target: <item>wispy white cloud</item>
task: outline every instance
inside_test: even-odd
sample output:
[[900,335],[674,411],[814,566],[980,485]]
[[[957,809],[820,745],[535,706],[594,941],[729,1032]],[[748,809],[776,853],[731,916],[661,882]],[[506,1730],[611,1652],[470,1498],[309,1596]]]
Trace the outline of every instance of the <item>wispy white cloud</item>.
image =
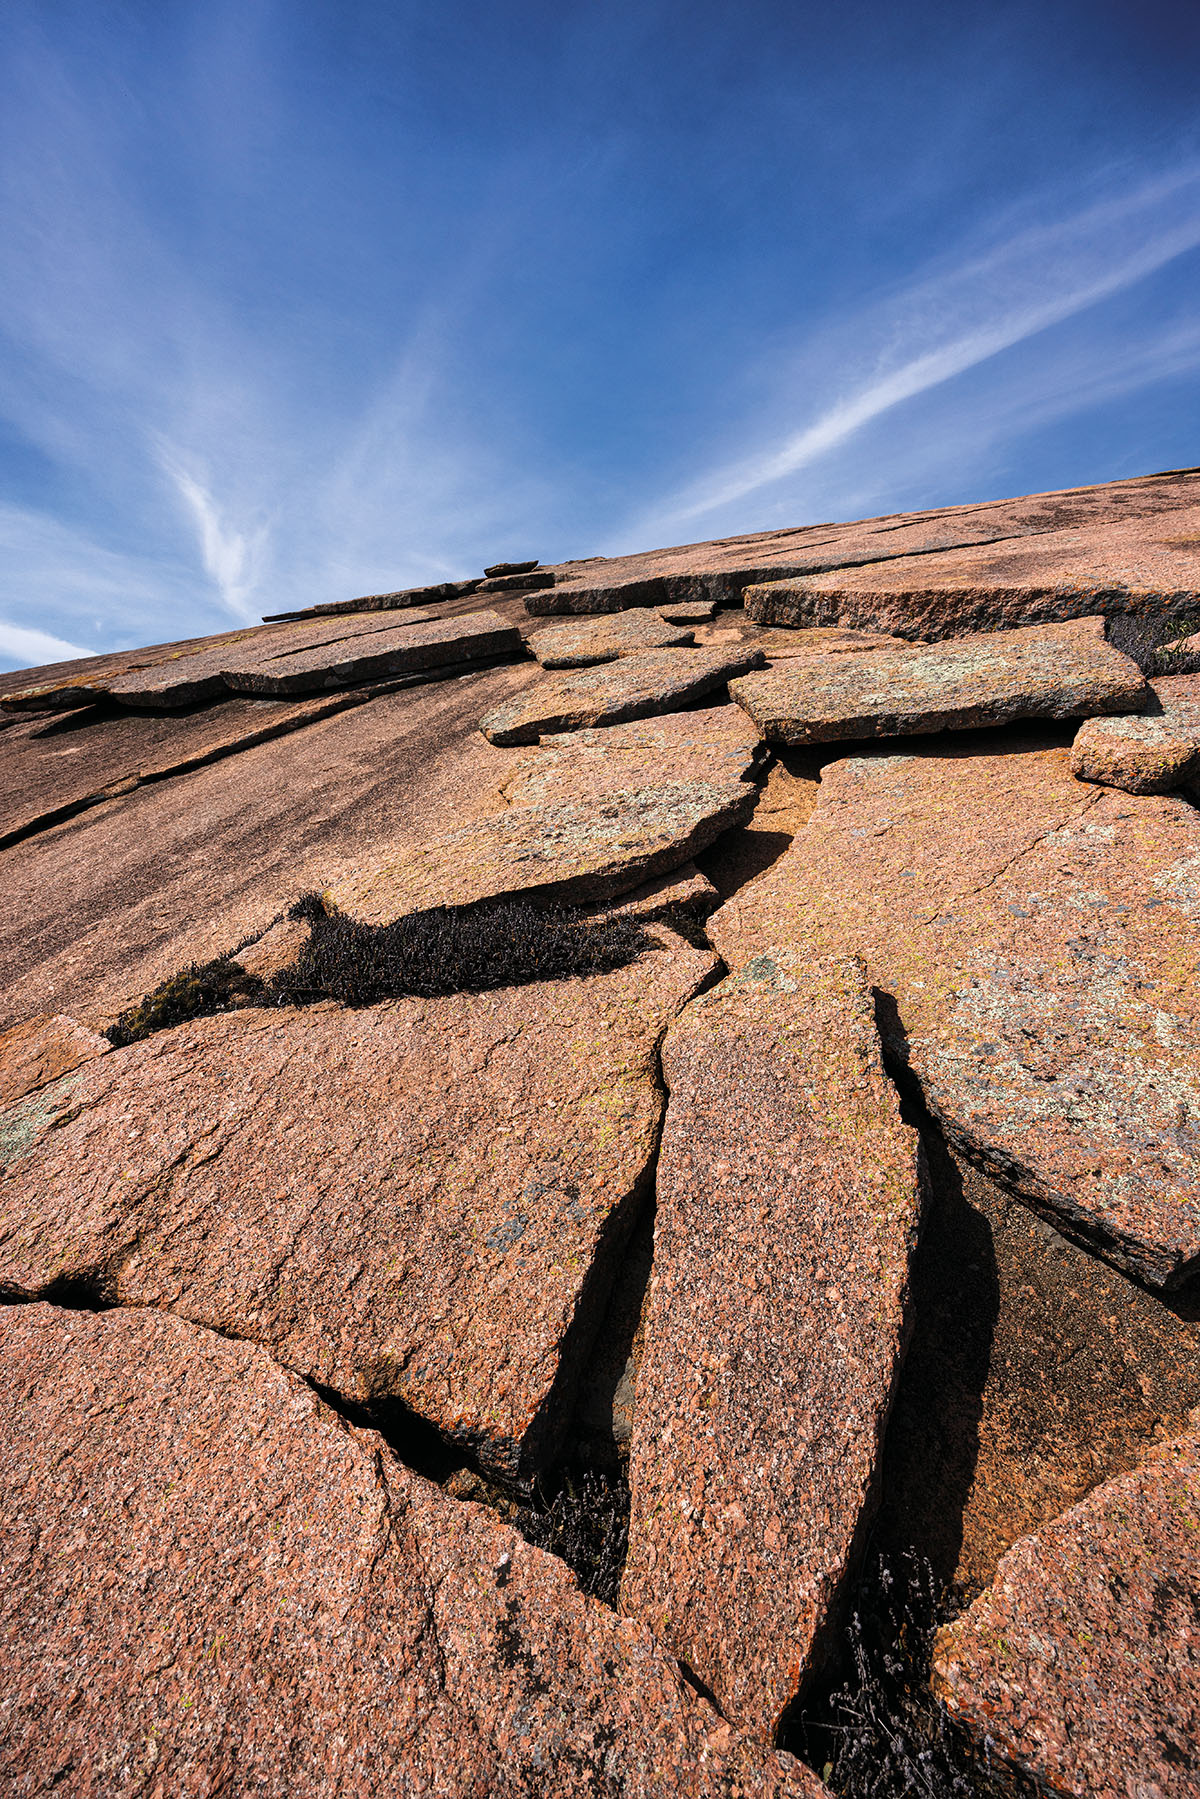
[[[842,325],[832,367],[856,369],[856,378],[804,426],[781,432],[774,426],[738,456],[709,467],[631,527],[649,533],[706,518],[821,461],[882,415],[1123,291],[1200,245],[1200,165],[1192,164],[1086,207],[1025,228],[956,266],[944,267]],[[870,346],[871,364],[865,369],[857,340]],[[804,376],[811,378],[815,354],[801,360]],[[823,344],[819,352],[829,367],[831,345]],[[1059,394],[1061,410],[1072,404],[1071,396]],[[1143,379],[1154,378],[1143,358]]]
[[11,671],[52,663],[89,657],[95,653],[43,631],[17,626],[0,619],[0,666]]

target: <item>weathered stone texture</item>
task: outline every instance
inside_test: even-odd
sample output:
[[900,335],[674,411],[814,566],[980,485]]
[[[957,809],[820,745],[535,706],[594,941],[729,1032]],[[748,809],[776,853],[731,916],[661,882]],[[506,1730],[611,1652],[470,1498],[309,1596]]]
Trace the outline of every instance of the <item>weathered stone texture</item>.
[[487,658],[521,654],[520,632],[494,612],[485,611],[458,618],[404,624],[337,640],[320,647],[272,654],[267,660],[255,649],[240,659],[226,658],[221,672],[226,685],[236,691],[270,696],[303,693],[391,675],[423,672]]
[[532,634],[528,640],[529,648],[542,666],[550,669],[582,667],[610,662],[621,657],[653,650],[691,645],[693,638],[693,629],[666,621],[659,613],[641,609],[548,627]]
[[939,752],[855,758],[826,767],[813,818],[772,869],[735,895],[709,922],[712,939],[730,967],[781,941],[808,954],[857,953],[896,1009],[883,1017],[895,1051],[909,1062],[947,1133],[999,1177],[1112,1258],[1157,1285],[1183,1280],[1200,1250],[1200,817],[1185,801],[1133,797],[1075,782],[1065,750],[984,743],[974,753],[959,743]]
[[653,1158],[663,1103],[655,1067],[656,1043],[670,1019],[711,973],[713,957],[657,926],[650,949],[610,974],[430,1000],[401,999],[365,1009],[245,1010],[179,1026],[73,1072],[2,1117],[10,1160],[0,1188],[0,1290],[21,1297],[48,1293],[60,1277],[99,1282],[119,1303],[170,1308],[198,1323],[268,1345],[282,1362],[352,1400],[396,1396],[502,1473],[520,1474],[552,1452],[561,1413]]
[[1105,642],[1102,618],[967,637],[924,647],[789,663],[739,678],[731,686],[731,696],[748,711],[769,741],[803,744],[993,726],[1033,717],[1056,718],[1140,710],[1150,693],[1136,664]]
[[934,1659],[934,1687],[955,1718],[981,1743],[986,1739],[992,1759],[1035,1780],[1041,1790],[1085,1799],[1128,1799],[1128,1795],[1200,1794],[1200,1437],[1194,1431],[1158,1448],[1136,1469],[1103,1485],[1043,1531],[1018,1543],[1001,1561],[994,1584],[961,1619],[938,1635]]
[[6,1108],[25,1095],[107,1052],[111,1046],[107,1040],[69,1016],[58,1014],[31,1018],[0,1033],[0,1108]]
[[95,1315],[40,1306],[7,1308],[0,1321],[6,1376],[0,1392],[0,1527],[5,1575],[0,1602],[7,1671],[0,1703],[3,1783],[14,1792],[68,1791],[74,1795],[248,1793],[281,1799],[506,1795],[574,1799],[615,1790],[635,1799],[677,1793],[723,1799],[815,1799],[823,1789],[804,1767],[737,1734],[691,1692],[645,1628],[581,1596],[565,1569],[477,1506],[456,1503],[403,1467],[375,1433],[351,1428],[262,1352],[151,1312]]
[[727,704],[627,723],[546,736],[516,757],[505,775],[502,792],[509,803],[519,806],[592,798],[629,789],[642,789],[668,783],[751,778],[766,753],[758,732],[741,707]]
[[497,746],[535,743],[543,735],[602,725],[610,725],[680,710],[698,698],[717,692],[736,676],[763,665],[761,653],[732,646],[727,649],[674,649],[631,655],[597,667],[548,676],[518,698],[484,715],[479,728]]
[[920,1150],[881,1064],[871,1002],[859,965],[768,950],[689,1007],[667,1033],[662,1060],[670,1096],[659,1164],[655,1254],[630,1456],[631,1527],[621,1607],[643,1618],[712,1689],[725,1715],[768,1738],[826,1646],[843,1580],[867,1525],[878,1449],[906,1336],[909,1266],[920,1210]]
[[379,924],[438,907],[470,905],[500,898],[534,897],[545,902],[600,903],[686,862],[728,828],[744,820],[754,808],[755,788],[729,775],[707,781],[668,783],[557,804],[517,807],[477,821],[445,837],[393,847],[387,855],[360,867],[326,889],[326,903],[365,923]]

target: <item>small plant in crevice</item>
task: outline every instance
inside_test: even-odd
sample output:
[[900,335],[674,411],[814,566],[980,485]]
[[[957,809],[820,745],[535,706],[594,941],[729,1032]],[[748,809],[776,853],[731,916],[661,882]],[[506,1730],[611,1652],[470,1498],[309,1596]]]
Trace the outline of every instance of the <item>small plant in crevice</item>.
[[781,1732],[780,1745],[804,1757],[841,1799],[992,1799],[1002,1794],[1012,1799],[1028,1791],[1008,1770],[992,1769],[985,1751],[981,1759],[950,1722],[927,1683],[935,1630],[957,1610],[939,1590],[928,1562],[912,1550],[875,1557],[853,1598],[845,1633],[839,1685],[814,1698]]
[[510,1519],[529,1543],[558,1556],[574,1573],[582,1591],[610,1606],[615,1604],[626,1557],[629,1522],[629,1488],[623,1472],[598,1470],[577,1464],[563,1464],[537,1481],[531,1503],[516,1510]]
[[266,989],[261,981],[245,973],[231,957],[221,957],[207,963],[189,965],[122,1014],[104,1033],[114,1046],[123,1047],[147,1037],[156,1032],[199,1017],[213,1015],[242,1006],[266,1003]]
[[429,997],[606,973],[635,959],[651,943],[640,923],[625,917],[588,914],[568,906],[542,909],[517,901],[470,908],[443,908],[380,926],[366,925],[325,909],[319,894],[309,894],[295,904],[287,916],[310,923],[310,936],[295,963],[265,981],[240,969],[234,954],[185,968],[120,1016],[105,1034],[119,1048],[186,1021],[248,1006],[300,1006],[332,999],[349,1007],[405,996]]
[[1200,611],[1187,616],[1167,616],[1137,613],[1111,615],[1108,619],[1106,633],[1109,642],[1137,663],[1143,673],[1151,677],[1176,673],[1200,672],[1200,652],[1180,648],[1184,641],[1200,633]]

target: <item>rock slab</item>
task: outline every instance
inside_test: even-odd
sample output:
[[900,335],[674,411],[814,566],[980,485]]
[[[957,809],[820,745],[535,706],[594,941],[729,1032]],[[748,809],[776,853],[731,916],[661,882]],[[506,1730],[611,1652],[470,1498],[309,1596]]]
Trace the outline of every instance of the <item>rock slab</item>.
[[495,613],[485,611],[457,618],[407,624],[363,634],[318,647],[291,651],[264,659],[257,653],[225,662],[221,672],[225,684],[235,691],[270,696],[310,692],[390,675],[414,674],[482,659],[520,655],[522,647],[519,631]]
[[901,1121],[897,1095],[883,1070],[869,993],[859,964],[767,951],[688,1007],[667,1033],[662,1060],[670,1095],[659,1164],[654,1260],[630,1456],[631,1524],[621,1608],[644,1619],[714,1693],[725,1716],[769,1738],[827,1646],[844,1578],[869,1523],[876,1459],[906,1338],[909,1265],[919,1222],[923,1166],[917,1134]]
[[664,783],[554,804],[515,807],[476,821],[447,836],[397,847],[332,884],[325,892],[326,904],[366,924],[384,924],[425,911],[507,898],[532,898],[544,903],[600,904],[692,859],[727,829],[746,820],[753,809],[757,789],[732,775],[719,775],[708,781]]
[[1127,1795],[1197,1795],[1200,1789],[1200,1437],[1195,1431],[1157,1448],[1135,1469],[1102,1485],[1051,1525],[1016,1544],[1001,1560],[993,1586],[936,1639],[933,1670],[934,1687],[949,1711],[1003,1765],[1035,1781],[1040,1790],[1087,1799],[1127,1799]]
[[985,739],[975,754],[960,743],[918,754],[859,756],[825,767],[813,817],[773,867],[730,899],[709,921],[710,937],[731,968],[781,942],[809,955],[858,954],[887,1001],[881,1014],[891,1050],[908,1063],[951,1140],[992,1175],[1050,1215],[1056,1225],[1155,1286],[1180,1283],[1200,1256],[1200,815],[1180,798],[1134,797],[1075,781],[1066,750]]
[[0,1602],[7,1668],[1,1707],[4,1782],[12,1791],[176,1795],[223,1792],[277,1799],[362,1799],[436,1793],[459,1799],[486,1793],[575,1798],[617,1790],[633,1799],[670,1792],[724,1799],[815,1799],[825,1789],[798,1763],[745,1739],[693,1694],[644,1628],[581,1596],[565,1568],[477,1506],[455,1502],[405,1468],[375,1433],[352,1428],[261,1351],[152,1312],[92,1314],[39,1306],[7,1308],[0,1323],[6,1372],[0,1399],[0,1520],[5,1576]]
[[723,688],[732,678],[762,666],[761,652],[734,646],[716,649],[674,649],[630,655],[598,667],[550,676],[484,716],[480,727],[489,740],[501,746],[535,743],[542,735],[625,722],[680,710],[695,700]]
[[641,608],[625,612],[551,626],[533,633],[528,640],[531,651],[543,667],[551,669],[583,667],[613,661],[621,657],[653,650],[691,645],[694,633],[685,623],[668,622],[658,613]]
[[398,1000],[359,1009],[246,1010],[194,1021],[103,1057],[39,1091],[0,1118],[9,1163],[0,1181],[0,1291],[11,1297],[52,1296],[59,1278],[90,1284],[112,1302],[171,1309],[201,1325],[263,1344],[284,1364],[354,1403],[396,1397],[497,1473],[521,1479],[554,1451],[573,1383],[650,1171],[663,1107],[655,1049],[668,1022],[711,973],[714,958],[657,926],[645,953],[612,973],[436,999]]
[[503,784],[503,795],[511,805],[522,806],[589,798],[664,784],[752,779],[766,752],[754,724],[737,705],[726,704],[621,724],[548,735],[517,757]]
[[887,652],[829,657],[745,675],[731,685],[731,696],[749,712],[768,740],[794,745],[992,726],[1035,717],[1058,718],[1139,711],[1150,695],[1137,665],[1105,641],[1103,619],[1096,618],[987,634]]

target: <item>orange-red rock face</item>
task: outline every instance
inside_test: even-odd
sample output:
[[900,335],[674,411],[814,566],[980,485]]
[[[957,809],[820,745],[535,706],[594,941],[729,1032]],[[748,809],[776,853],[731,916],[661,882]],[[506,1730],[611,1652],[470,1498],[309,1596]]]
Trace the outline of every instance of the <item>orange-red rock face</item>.
[[63,1791],[93,1799],[119,1791],[177,1794],[225,1790],[294,1799],[488,1792],[584,1799],[617,1777],[629,1799],[679,1793],[701,1799],[814,1799],[823,1789],[802,1765],[733,1730],[690,1690],[646,1629],[581,1596],[565,1569],[477,1506],[454,1502],[399,1464],[376,1433],[351,1428],[260,1350],[148,1311],[91,1315],[32,1305],[0,1313],[5,1379],[0,1388],[0,1526],[5,1574],[0,1605],[7,1668],[2,1696],[5,1782],[16,1792]]
[[630,1454],[631,1524],[621,1607],[646,1621],[715,1694],[725,1715],[769,1738],[831,1639],[844,1582],[868,1523],[876,1456],[906,1338],[909,1264],[921,1214],[920,1148],[881,1064],[871,1002],[860,965],[767,950],[686,1009],[667,1034],[662,1061],[670,1096],[659,1163],[654,1263]]
[[993,1586],[936,1642],[934,1684],[951,1712],[1000,1763],[1034,1779],[1043,1790],[1095,1799],[1123,1799],[1130,1793],[1193,1794],[1200,1789],[1200,1635],[1195,1600],[1200,1587],[1200,1438],[1194,1432],[1158,1448],[1135,1470],[1102,1485],[1058,1520],[1014,1546],[1001,1560]]

